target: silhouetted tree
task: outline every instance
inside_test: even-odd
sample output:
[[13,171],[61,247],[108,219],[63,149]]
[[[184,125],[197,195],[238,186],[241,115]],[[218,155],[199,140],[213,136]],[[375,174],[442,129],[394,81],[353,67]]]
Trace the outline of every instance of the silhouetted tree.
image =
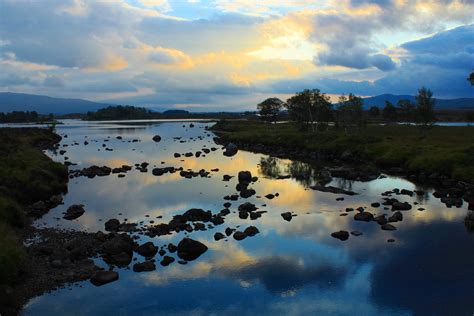
[[373,106],[369,109],[368,114],[369,116],[373,118],[376,118],[380,116],[380,110],[377,106]]
[[418,94],[416,98],[416,121],[422,128],[426,128],[431,126],[435,121],[435,111],[434,113],[435,100],[432,98],[433,94],[429,89],[423,87],[418,90]]
[[405,99],[397,101],[397,105],[400,115],[399,114],[400,118],[401,119],[407,122],[411,122],[414,121],[415,117],[415,105],[410,102],[409,100],[403,100]]
[[317,130],[320,124],[326,123],[332,118],[332,105],[329,96],[317,89],[310,90],[306,89],[305,91],[299,92],[294,96],[288,99],[286,106],[292,119],[304,125],[309,125],[314,133]]
[[271,121],[275,122],[278,115],[284,104],[285,103],[281,100],[277,98],[268,98],[262,102],[257,105],[257,108],[262,119],[266,121]]
[[474,72],[472,72],[469,77],[468,80],[469,81],[471,82],[471,85],[474,85]]
[[338,125],[344,128],[347,133],[351,129],[357,128],[359,129],[363,127],[366,123],[364,115],[363,106],[363,102],[362,98],[358,97],[351,93],[347,97],[343,95],[339,96],[338,109]]
[[385,106],[383,110],[383,118],[388,122],[393,122],[397,120],[397,111],[395,107],[391,102],[386,100],[385,102]]

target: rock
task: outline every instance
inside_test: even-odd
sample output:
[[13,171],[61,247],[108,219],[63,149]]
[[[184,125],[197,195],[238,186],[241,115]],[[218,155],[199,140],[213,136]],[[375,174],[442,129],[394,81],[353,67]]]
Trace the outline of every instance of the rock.
[[357,237],[358,236],[364,235],[362,234],[364,233],[357,231],[352,231],[351,233],[352,235]]
[[351,195],[356,195],[357,193],[350,191],[345,190],[340,188],[332,187],[334,186],[328,186],[314,185],[309,187],[311,188],[311,189],[323,192],[327,192],[335,194],[343,194],[353,196]]
[[383,225],[388,223],[388,221],[385,215],[380,215],[376,217],[375,216],[375,220],[379,225]]
[[406,189],[402,189],[400,192],[401,195],[404,195],[413,196],[414,192]]
[[246,234],[240,231],[236,231],[233,235],[233,237],[234,239],[239,241],[244,239],[248,236]]
[[403,219],[403,214],[401,212],[397,211],[395,212],[389,217],[388,221],[391,222],[395,222],[402,221]]
[[128,253],[124,252],[121,252],[121,253],[113,255],[110,256],[107,261],[108,261],[111,263],[115,264],[120,267],[125,267],[129,265],[131,263],[132,259],[132,255]]
[[112,271],[98,271],[91,277],[90,281],[93,285],[98,286],[99,286],[118,280],[119,276],[118,272]]
[[142,256],[147,257],[145,258],[150,258],[156,255],[157,251],[158,251],[158,247],[157,247],[151,242],[146,242],[138,247],[136,250],[136,252]]
[[104,242],[101,247],[102,253],[106,256],[111,256],[119,254],[123,252],[130,254],[132,254],[133,250],[134,241],[129,235],[123,234],[115,234],[109,239]]
[[223,175],[223,181],[228,181],[234,176],[227,175]]
[[105,242],[107,238],[107,236],[101,231],[97,231],[95,235],[95,239],[101,242]]
[[355,214],[354,219],[355,220],[360,221],[364,221],[368,222],[373,220],[374,218],[373,214],[368,212],[364,212],[366,211]]
[[264,198],[271,199],[272,199],[276,196],[272,194],[268,194],[264,196],[266,197]]
[[158,135],[155,135],[152,139],[154,140],[152,141],[159,142],[160,142],[162,138]]
[[177,251],[177,246],[171,243],[169,243],[168,246],[168,251],[171,253],[173,253]]
[[285,213],[281,213],[281,215],[283,218],[285,220],[289,222],[291,221],[292,217],[292,216],[291,212],[283,212]]
[[168,256],[164,256],[161,262],[159,263],[163,266],[167,266],[175,261],[176,260],[172,257]]
[[238,151],[238,146],[233,143],[229,143],[225,146],[225,150],[223,154],[228,157],[234,156]]
[[249,237],[252,237],[259,233],[258,227],[257,229],[255,226],[250,226],[248,227],[244,230],[244,234]]
[[250,188],[250,189],[245,188],[240,191],[240,196],[245,199],[250,197],[254,195],[255,193],[256,195],[256,191],[255,190]]
[[174,157],[177,158],[181,157],[181,154],[179,153],[174,153]]
[[236,229],[229,228],[229,227],[225,229],[225,232],[226,236],[230,236],[235,230]]
[[84,206],[85,205],[79,204],[74,204],[76,205],[71,205],[67,210],[63,218],[67,220],[72,220],[76,219],[81,216],[85,213]]
[[145,262],[133,264],[133,271],[136,272],[143,272],[152,271],[156,269],[156,265],[151,261],[145,261]]
[[344,241],[348,239],[349,237],[349,233],[346,231],[342,230],[338,232],[334,232],[330,235],[333,237],[342,241]]
[[392,211],[398,211],[396,210],[405,211],[409,210],[413,207],[407,202],[397,202],[399,201],[392,203]]
[[178,257],[182,259],[187,261],[191,261],[196,259],[208,250],[208,247],[200,242],[189,238],[183,238],[178,245]]
[[119,230],[120,224],[119,220],[115,219],[111,219],[106,222],[105,223],[105,230],[108,231],[117,232]]
[[238,174],[238,182],[241,183],[248,183],[252,182],[252,176],[250,171],[240,171]]
[[371,202],[371,207],[377,208],[380,207],[380,203],[376,202],[372,203]]
[[225,238],[227,237],[223,234],[219,232],[216,232],[214,235],[214,240],[218,241]]
[[383,230],[392,231],[396,230],[396,227],[392,225],[387,223],[387,224],[382,225],[381,228]]

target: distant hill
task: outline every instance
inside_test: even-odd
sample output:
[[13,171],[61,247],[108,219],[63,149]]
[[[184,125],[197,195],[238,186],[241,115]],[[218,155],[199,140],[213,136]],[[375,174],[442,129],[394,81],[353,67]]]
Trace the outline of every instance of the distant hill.
[[41,114],[47,114],[51,113],[56,114],[83,113],[90,111],[94,111],[108,106],[108,104],[95,102],[79,99],[56,98],[40,95],[26,94],[20,93],[0,92],[0,112],[23,111],[35,111]]
[[[416,100],[414,96],[408,95],[400,95],[385,94],[372,97],[364,98],[364,104],[366,108],[374,106],[381,108],[385,107],[385,100],[389,101],[395,105],[398,101],[403,99],[408,100],[414,103]],[[435,108],[439,110],[453,109],[474,109],[474,98],[459,98],[457,99],[436,99]]]

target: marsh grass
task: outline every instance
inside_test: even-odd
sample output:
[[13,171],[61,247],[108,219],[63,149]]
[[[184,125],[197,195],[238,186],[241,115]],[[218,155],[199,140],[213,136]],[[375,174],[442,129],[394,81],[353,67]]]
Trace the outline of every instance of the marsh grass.
[[314,133],[307,131],[303,131],[294,123],[271,124],[255,121],[235,121],[220,121],[213,126],[212,130],[221,132],[220,136],[229,141],[299,149],[306,149],[321,152],[339,154],[349,151],[353,154],[373,162],[382,167],[401,167],[413,173],[436,173],[445,174],[457,180],[474,182],[474,127],[434,126],[427,130],[422,131],[417,126],[409,125],[369,125],[361,130],[351,134],[332,128],[324,132]]

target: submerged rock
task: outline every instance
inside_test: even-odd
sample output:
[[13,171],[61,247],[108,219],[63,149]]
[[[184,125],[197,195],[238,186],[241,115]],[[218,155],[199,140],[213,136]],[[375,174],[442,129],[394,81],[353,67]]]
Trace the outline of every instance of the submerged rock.
[[145,262],[133,264],[133,271],[136,272],[143,272],[152,271],[156,269],[156,265],[151,261],[145,261]]

